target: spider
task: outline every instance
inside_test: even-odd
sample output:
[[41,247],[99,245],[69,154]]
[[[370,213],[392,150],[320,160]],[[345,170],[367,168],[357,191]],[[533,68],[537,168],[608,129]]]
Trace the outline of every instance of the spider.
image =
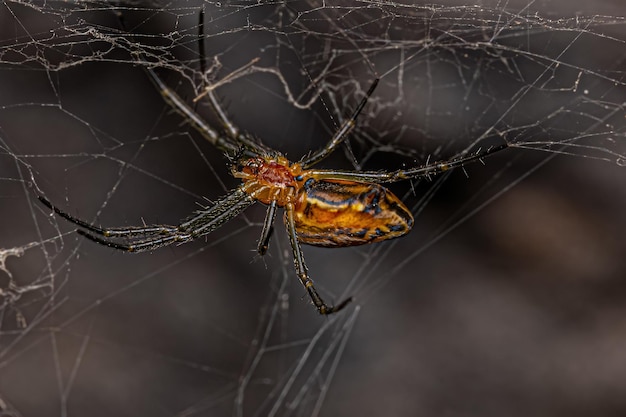
[[318,312],[324,316],[340,311],[351,301],[351,297],[334,306],[326,304],[316,290],[310,278],[300,244],[324,247],[346,247],[378,242],[403,236],[411,230],[413,223],[412,213],[392,192],[380,184],[430,176],[461,166],[507,148],[507,143],[448,160],[395,171],[356,171],[313,169],[314,165],[323,160],[347,139],[364,107],[380,81],[376,78],[348,120],[344,122],[324,147],[296,162],[291,162],[282,154],[264,146],[245,133],[241,133],[229,120],[213,91],[207,91],[210,107],[223,128],[220,133],[210,126],[149,67],[146,72],[166,102],[186,119],[201,135],[222,152],[238,155],[231,167],[231,174],[242,181],[241,185],[232,190],[209,207],[198,211],[178,225],[154,224],[156,225],[107,228],[99,227],[77,218],[58,208],[43,196],[38,197],[41,202],[58,215],[80,227],[76,232],[92,241],[116,249],[129,252],[145,252],[176,243],[182,244],[209,234],[258,201],[268,207],[256,250],[261,256],[267,252],[278,207],[284,209],[284,221],[291,246],[296,273]]

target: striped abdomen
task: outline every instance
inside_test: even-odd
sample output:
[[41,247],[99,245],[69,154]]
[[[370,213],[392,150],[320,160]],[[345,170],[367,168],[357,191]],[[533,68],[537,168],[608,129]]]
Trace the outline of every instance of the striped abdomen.
[[409,210],[392,192],[377,184],[363,183],[338,180],[319,180],[309,179],[302,187],[295,202],[294,213],[295,225],[299,241],[304,244],[326,247],[340,247],[361,245],[399,237],[409,232],[413,224],[413,218]]

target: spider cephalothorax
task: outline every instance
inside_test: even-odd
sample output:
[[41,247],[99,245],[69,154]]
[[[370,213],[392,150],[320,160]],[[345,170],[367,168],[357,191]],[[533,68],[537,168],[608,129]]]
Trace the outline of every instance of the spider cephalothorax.
[[243,180],[242,185],[246,192],[254,196],[255,200],[269,205],[274,200],[278,207],[284,207],[288,204],[293,202],[302,179],[296,179],[302,174],[302,168],[300,164],[296,163],[292,163],[285,157],[281,155],[275,156],[262,156],[243,159],[232,170],[233,176]]

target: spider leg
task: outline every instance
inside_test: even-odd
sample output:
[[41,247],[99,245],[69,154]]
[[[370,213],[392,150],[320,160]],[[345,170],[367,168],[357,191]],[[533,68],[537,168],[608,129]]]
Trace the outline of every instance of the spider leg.
[[501,151],[509,147],[508,142],[500,145],[488,148],[483,151],[480,150],[472,154],[458,157],[447,161],[442,161],[428,164],[413,168],[388,172],[378,171],[368,171],[352,172],[337,170],[309,170],[306,174],[319,180],[324,179],[344,180],[361,182],[382,183],[386,183],[395,182],[408,179],[426,177],[442,173],[457,167],[463,166],[470,162],[479,161],[488,156]]
[[71,215],[55,206],[43,196],[38,196],[38,199],[47,207],[52,210],[61,217],[75,224],[96,234],[106,237],[138,237],[159,234],[167,234],[175,232],[178,230],[176,226],[162,225],[154,225],[138,227],[112,228],[102,228],[86,222]]
[[308,272],[297,236],[293,214],[294,208],[292,203],[285,205],[285,221],[293,253],[294,265],[298,276],[301,282],[307,291],[313,303],[320,314],[325,315],[331,314],[339,311],[345,307],[348,303],[352,301],[351,297],[346,299],[336,306],[330,306],[326,305],[315,289],[313,282],[308,275]]
[[255,202],[253,196],[247,193],[242,186],[231,191],[230,193],[216,201],[212,206],[207,209],[198,211],[196,215],[182,223],[178,229],[189,234],[194,238],[200,237],[210,233],[215,230],[227,221],[235,217],[244,210]]
[[112,248],[129,252],[143,252],[153,250],[176,242],[183,243],[192,239],[191,235],[178,232],[173,234],[161,237],[156,237],[149,239],[138,240],[133,243],[119,243],[113,240],[107,239],[84,231],[78,228],[77,233],[92,241]]
[[[233,153],[237,152],[243,145],[252,150],[248,150],[249,156],[254,156],[258,153],[253,152],[261,147],[254,143],[249,140],[238,142],[239,137],[234,137],[230,136],[230,132],[229,125],[232,126],[229,121],[226,125],[227,134],[224,136],[211,127],[173,90],[165,84],[152,68],[145,65],[142,67],[165,101],[175,112],[179,114],[212,145],[224,152]],[[119,14],[118,19],[123,30],[128,32],[123,15]],[[217,116],[222,120],[223,112],[216,111]]]
[[[267,150],[261,145],[253,140],[248,134],[241,134],[238,128],[229,119],[213,89],[209,87],[205,87],[205,92],[201,95],[207,95],[209,99],[209,104],[213,112],[229,137],[238,142],[246,148],[252,150],[257,153],[262,153]],[[206,70],[204,39],[204,6],[199,13],[198,36],[198,49],[200,57],[200,68],[203,78],[203,84]],[[250,64],[257,62],[253,60]]]
[[167,104],[176,112],[188,121],[192,127],[196,130],[209,142],[214,146],[224,152],[235,153],[242,147],[239,144],[235,143],[228,138],[221,135],[204,121],[181,97],[163,82],[153,69],[149,68],[144,68],[147,74]]
[[259,239],[257,249],[258,254],[262,256],[268,251],[269,241],[273,232],[273,224],[275,219],[277,203],[276,200],[272,200],[266,212],[266,216],[264,222],[260,238]]
[[[87,230],[77,229],[79,234],[94,242],[116,249],[131,252],[142,252],[152,250],[175,243],[184,243],[212,232],[231,219],[235,217],[256,201],[241,186],[220,199],[212,207],[197,212],[195,216],[178,226],[158,225],[152,225],[144,227],[112,228],[100,228],[74,217],[52,205],[48,200],[39,195],[39,200],[61,217]],[[119,242],[110,238],[126,238],[126,242]]]
[[200,211],[191,219],[183,223],[172,231],[164,235],[151,238],[138,240],[125,243],[119,243],[113,240],[102,238],[96,235],[91,234],[82,230],[76,230],[79,234],[97,243],[117,249],[132,252],[143,252],[152,250],[175,243],[184,243],[208,234],[212,232],[231,219],[235,217],[256,201],[240,189],[236,189],[225,197],[219,200],[209,209]]
[[349,119],[345,121],[342,125],[336,132],[326,146],[303,160],[301,165],[306,169],[314,165],[322,160],[332,153],[343,141],[345,141],[349,134],[355,126],[357,118],[365,106],[369,98],[379,83],[379,79],[377,77],[368,90],[365,96],[361,101]]

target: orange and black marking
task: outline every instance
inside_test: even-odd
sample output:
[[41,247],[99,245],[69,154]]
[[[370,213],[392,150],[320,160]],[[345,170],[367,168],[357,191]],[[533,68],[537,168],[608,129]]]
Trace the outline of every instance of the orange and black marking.
[[408,233],[413,225],[413,218],[407,207],[390,191],[379,184],[337,179],[320,179],[296,163],[291,163],[283,156],[263,156],[242,160],[233,172],[234,176],[244,181],[243,190],[264,204],[270,204],[273,200],[278,207],[288,207],[293,211],[294,225],[298,242],[308,245],[326,247],[342,247],[362,245],[400,237]]
[[343,247],[360,245],[377,242],[403,236],[411,230],[413,223],[413,217],[408,209],[391,191],[377,184],[335,180],[317,180],[310,177],[303,186],[296,200],[294,210],[294,219],[299,241],[304,244],[325,247]]

